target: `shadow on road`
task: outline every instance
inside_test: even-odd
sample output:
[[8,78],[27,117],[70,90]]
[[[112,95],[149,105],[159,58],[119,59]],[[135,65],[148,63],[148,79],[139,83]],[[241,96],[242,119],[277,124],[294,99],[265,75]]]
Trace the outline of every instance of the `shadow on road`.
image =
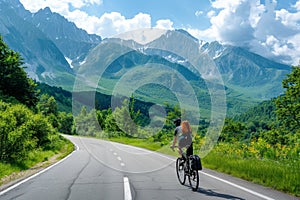
[[195,192],[198,192],[207,196],[215,197],[224,198],[222,199],[238,200],[246,200],[243,198],[237,197],[232,195],[220,193],[214,191],[210,189],[197,188],[199,189]]

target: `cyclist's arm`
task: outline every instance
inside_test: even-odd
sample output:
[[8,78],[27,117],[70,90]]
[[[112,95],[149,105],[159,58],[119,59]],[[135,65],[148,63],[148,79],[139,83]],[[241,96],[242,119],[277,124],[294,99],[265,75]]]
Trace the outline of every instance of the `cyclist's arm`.
[[172,147],[174,148],[176,145],[177,140],[177,136],[179,132],[179,130],[177,126],[174,131],[173,142]]
[[173,140],[173,145],[172,143],[173,149],[176,145],[177,139],[177,136],[174,135]]

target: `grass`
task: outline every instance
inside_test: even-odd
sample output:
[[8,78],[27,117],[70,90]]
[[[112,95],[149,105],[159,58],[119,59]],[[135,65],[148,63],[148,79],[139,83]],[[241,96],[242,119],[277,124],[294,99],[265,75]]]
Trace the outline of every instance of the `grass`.
[[[21,168],[18,166],[13,165],[8,163],[1,163],[0,161],[0,170],[1,168],[0,175],[0,181],[1,179],[2,178],[15,172],[17,172],[21,171]],[[1,185],[1,180],[0,183]]]
[[121,143],[124,144],[128,144],[134,146],[143,148],[148,149],[154,151],[161,148],[162,146],[161,147],[160,143],[155,143],[150,141],[146,139],[126,138],[128,137],[118,137],[114,138],[109,138],[108,140],[115,142]]
[[[228,154],[225,154],[218,152],[211,151],[206,157],[202,159],[203,166],[217,171],[229,174],[233,176],[259,184],[265,186],[291,194],[291,195],[300,196],[300,160],[296,161],[282,160],[284,161],[277,161],[265,159],[249,158],[242,158]],[[158,143],[154,143],[146,139],[124,138],[110,138],[111,141],[127,144],[144,148],[155,151],[174,156],[178,156],[178,153],[171,150],[168,145],[163,146]]]
[[[264,159],[248,158],[241,158],[228,154],[212,151],[202,160],[202,162],[204,167],[212,169],[232,175],[246,180],[282,191],[296,196],[300,196],[300,160],[296,161],[276,161]],[[36,152],[32,152],[28,159],[21,165],[16,165],[0,163],[0,178],[1,178],[14,172],[18,172],[31,167],[40,162],[47,161],[56,153],[51,151],[42,152],[38,151]],[[114,138],[109,138],[110,141],[131,145],[155,151],[174,156],[178,156],[178,153],[171,150],[168,145],[163,145],[159,142],[154,142],[148,139],[141,139],[122,137],[118,137]],[[73,145],[69,142],[61,148],[59,159],[63,158],[73,150]]]
[[222,154],[211,151],[203,160],[203,163],[205,167],[229,174],[256,183],[266,186],[271,187],[277,190],[292,194],[296,196],[300,196],[300,161],[276,161],[264,159],[259,159],[253,158],[243,159],[232,156],[227,154]]
[[[64,140],[65,142],[62,147],[59,151],[50,151],[52,150],[45,151],[39,150],[31,151],[28,155],[27,159],[25,159],[21,162],[17,163],[4,163],[0,162],[0,185],[2,185],[5,177],[7,177],[15,173],[18,173],[33,167],[37,167],[41,168],[49,166],[52,163],[63,158],[72,152],[74,148],[73,144],[69,141],[68,140]],[[56,160],[50,160],[54,158]]]

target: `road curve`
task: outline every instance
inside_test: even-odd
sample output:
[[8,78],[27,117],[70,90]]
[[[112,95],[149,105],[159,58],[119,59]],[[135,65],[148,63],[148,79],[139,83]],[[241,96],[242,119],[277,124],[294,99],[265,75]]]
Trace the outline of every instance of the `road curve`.
[[96,139],[70,136],[65,136],[69,139],[77,146],[77,150],[61,162],[28,179],[20,183],[0,192],[0,200],[77,200],[128,200],[135,199],[139,200],[156,199],[186,199],[191,200],[198,199],[221,199],[242,200],[246,199],[253,200],[271,200],[275,199],[282,200],[300,200],[298,198],[264,187],[223,174],[213,171],[205,169],[200,173],[200,186],[197,192],[193,192],[188,185],[183,186],[179,184],[176,176],[175,167],[175,158],[173,157],[126,145]]

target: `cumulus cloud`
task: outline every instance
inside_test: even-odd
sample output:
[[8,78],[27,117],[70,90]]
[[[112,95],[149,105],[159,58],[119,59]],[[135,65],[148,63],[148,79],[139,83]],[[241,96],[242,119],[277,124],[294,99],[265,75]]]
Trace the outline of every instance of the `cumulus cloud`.
[[151,17],[149,14],[139,13],[132,18],[128,18],[128,19],[124,16],[117,12],[105,13],[100,17],[90,16],[86,13],[79,10],[72,11],[74,12],[69,12],[66,18],[72,21],[80,28],[84,29],[89,33],[93,33],[101,36],[105,38],[113,36],[117,34],[129,31],[144,28],[151,28]]
[[171,20],[167,19],[163,20],[158,20],[156,23],[156,24],[155,28],[164,29],[172,30],[174,29],[173,26],[173,22]]
[[[298,64],[300,56],[300,24],[300,0],[299,0],[288,8],[276,10],[276,0],[265,0],[263,5],[260,0],[237,0],[233,1],[215,0],[210,0],[211,4],[211,9],[205,14],[211,25],[207,29],[201,30],[191,27],[185,29],[198,39],[210,41],[216,40],[223,43],[246,47],[254,52],[272,59],[289,64]],[[94,33],[104,37],[110,37],[117,34],[135,29],[146,28],[150,28],[152,24],[150,14],[139,13],[131,18],[127,18],[120,13],[116,12],[104,13],[101,17],[91,16],[80,10],[81,8],[96,5],[101,5],[104,0],[62,0],[58,1],[48,0],[20,0],[24,7],[32,12],[37,12],[40,8],[50,7],[53,12],[59,13],[74,23],[80,28],[84,29],[89,33]],[[163,29],[173,29],[174,25],[172,21],[167,19],[155,21],[155,27]],[[195,12],[196,16],[205,15],[201,10]]]
[[299,24],[300,20],[300,12],[292,13],[284,9],[279,10],[275,10],[276,2],[271,3],[267,1],[264,11],[261,14],[258,23],[254,26],[255,30],[254,35],[255,38],[251,41],[250,49],[259,53],[266,56],[271,52],[271,56],[270,54],[269,57],[287,64],[297,64],[300,57],[299,46],[299,42],[300,32],[300,28]]
[[295,5],[292,7],[296,8],[297,11],[300,11],[300,1],[297,1]]
[[[132,30],[143,28],[151,28],[151,16],[148,14],[140,13],[136,14],[133,18],[126,18],[120,13],[116,12],[104,13],[101,17],[91,16],[84,12],[79,9],[85,6],[96,4],[101,5],[103,0],[62,0],[58,1],[46,0],[37,0],[33,2],[29,0],[20,0],[26,9],[28,9],[32,12],[36,12],[42,8],[49,7],[54,12],[60,13],[62,15],[70,21],[75,22],[76,26],[85,30],[91,34],[97,34],[103,37],[110,37],[117,34]],[[161,20],[156,23],[161,28],[172,28],[173,23],[169,20]],[[70,8],[70,4],[74,8],[71,12]]]
[[52,11],[62,14],[66,14],[69,10],[69,6],[71,5],[73,7],[77,9],[81,8],[85,6],[94,5],[100,5],[103,3],[102,0],[62,0],[58,1],[48,0],[34,0],[36,1],[28,0],[20,0],[20,1],[24,6],[24,7],[32,12],[37,12],[39,9],[47,7],[50,7]]
[[195,16],[199,17],[199,16],[203,15],[204,12],[200,10],[198,10],[195,12]]
[[110,36],[132,30],[144,28],[150,28],[151,26],[151,18],[149,14],[140,13],[136,15],[132,18],[131,19],[127,19],[119,13],[115,12],[111,12],[113,13],[106,13],[101,16],[98,23],[98,29],[99,30],[95,31],[101,35],[109,37]]
[[214,30],[213,32],[212,28],[207,29],[203,30],[201,30],[193,28],[186,28],[186,32],[187,31],[192,35],[200,40],[207,41],[212,41],[216,40],[216,36]]
[[212,10],[208,12],[207,15],[210,19],[211,18],[216,15],[216,12],[213,10]]
[[212,10],[207,13],[211,26],[205,30],[200,30],[189,28],[187,29],[191,34],[200,39],[209,39],[209,41],[216,40],[228,44],[245,47],[259,54],[275,60],[289,64],[298,64],[300,56],[299,48],[300,28],[300,2],[299,0],[289,8],[297,11],[296,13],[286,9],[276,10],[276,1],[268,0],[263,4],[258,0],[240,0],[232,1],[216,0],[211,2]]
[[252,27],[249,19],[251,14],[249,9],[251,6],[251,1],[244,0],[234,1],[222,1],[218,0],[211,5],[216,8],[221,10],[217,15],[210,17],[210,21],[212,24],[211,28],[215,35],[217,40],[221,41],[225,41],[230,44],[235,45],[247,45],[253,38],[254,27]]
[[[282,10],[276,11],[276,19],[280,20],[284,25],[291,28],[295,28],[295,29],[299,28],[300,16],[300,12],[292,13],[291,13],[285,9],[280,9]],[[300,11],[300,10],[298,7],[297,9],[299,9],[298,11]]]

